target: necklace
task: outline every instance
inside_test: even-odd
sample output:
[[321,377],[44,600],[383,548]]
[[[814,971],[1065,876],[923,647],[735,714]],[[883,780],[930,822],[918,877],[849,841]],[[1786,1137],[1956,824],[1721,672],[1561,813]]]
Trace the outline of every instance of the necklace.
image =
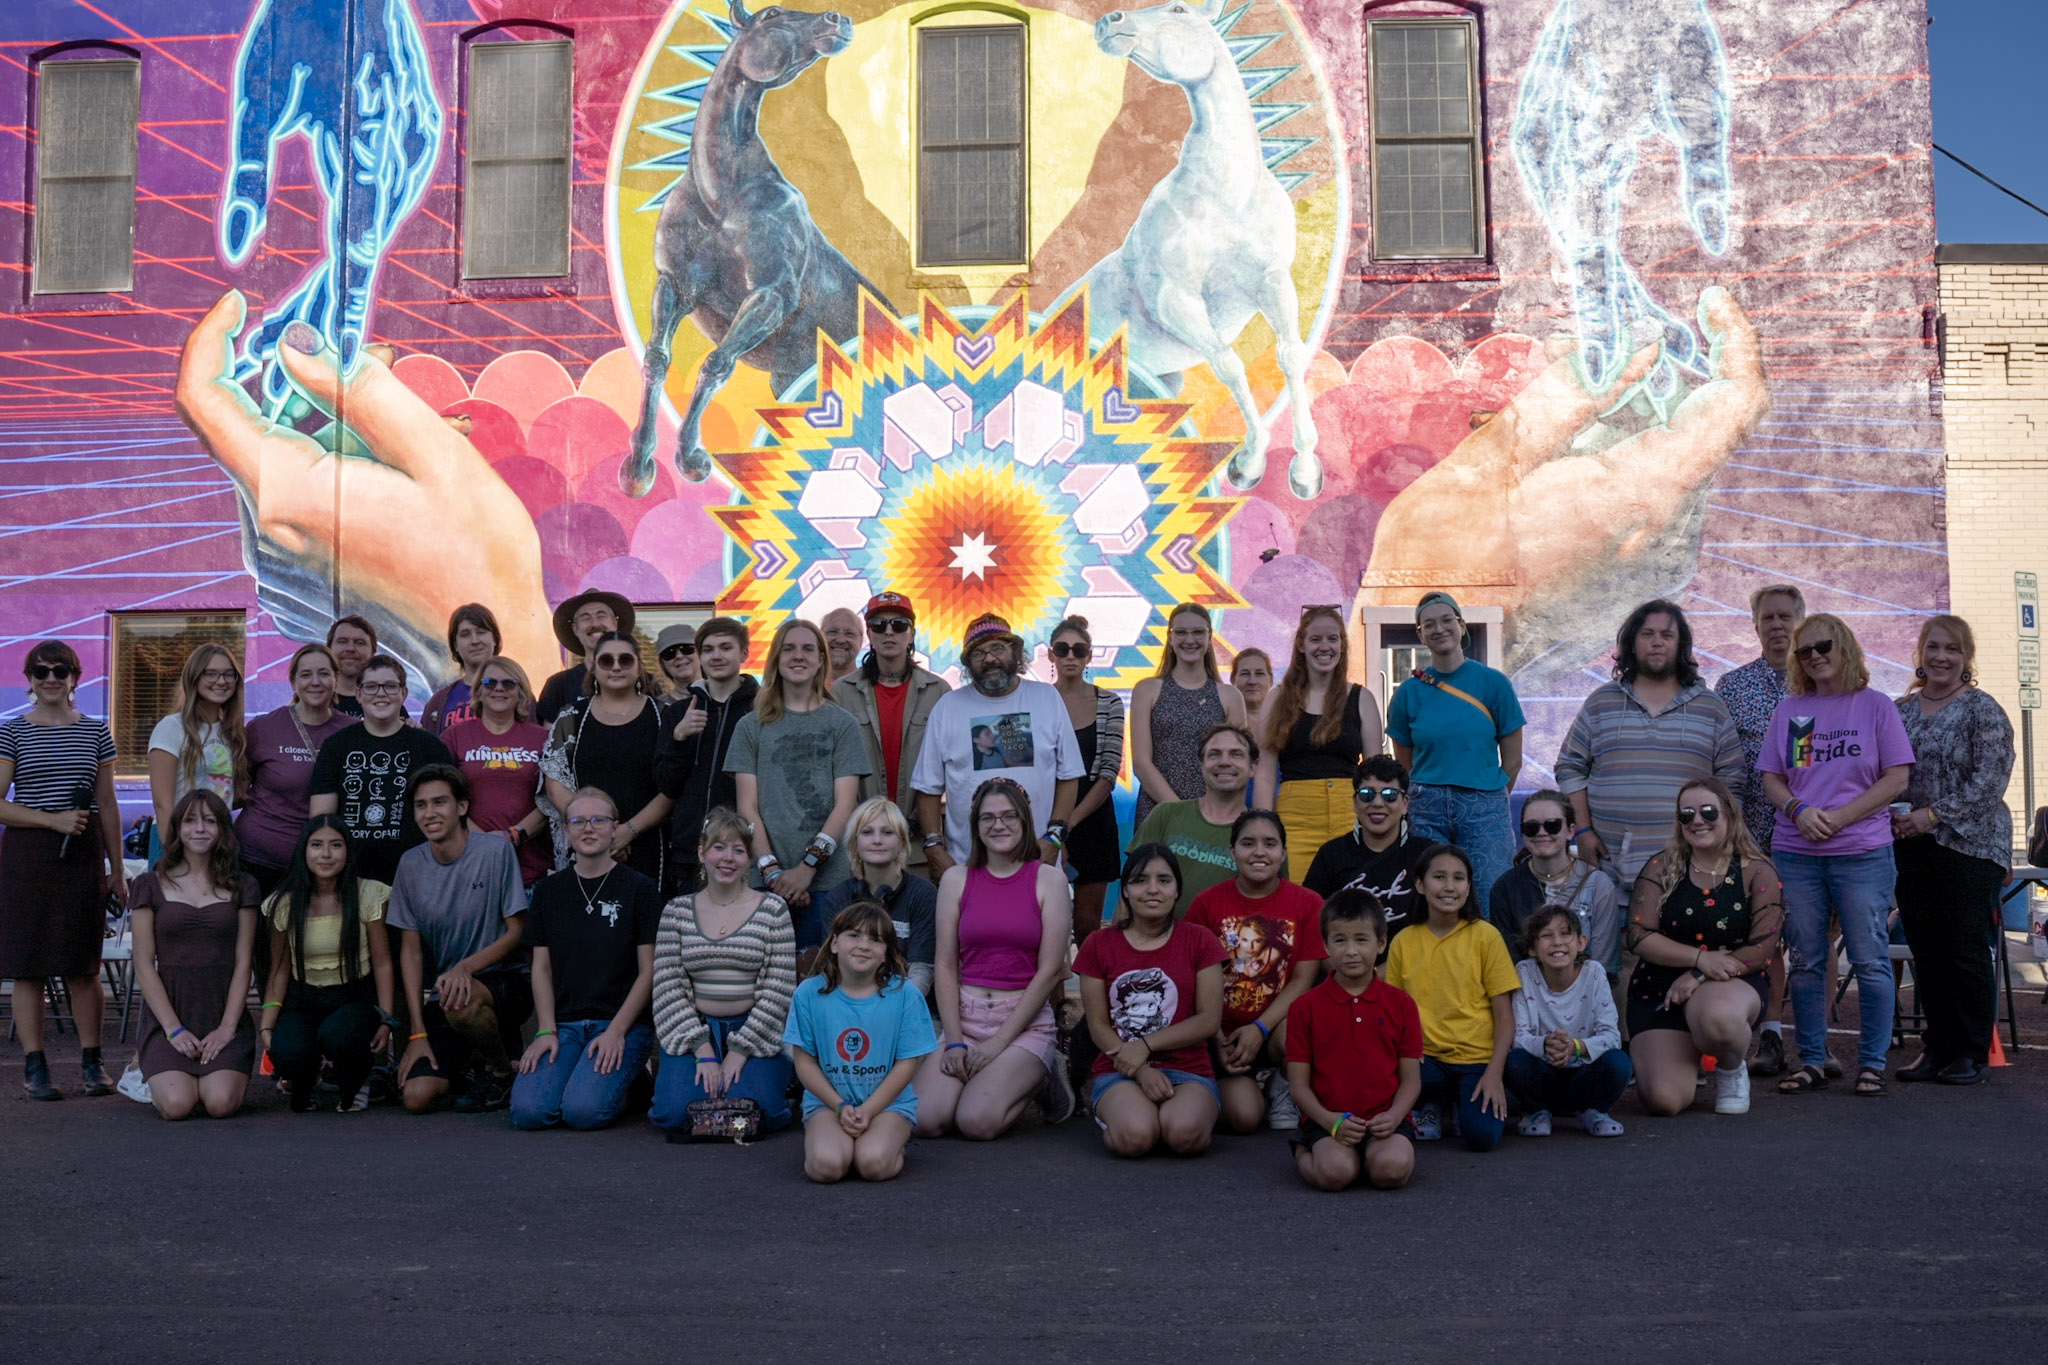
[[577,875],[578,890],[584,901],[587,915],[598,914],[597,905],[611,872],[617,868],[615,863],[613,868],[608,869],[598,881],[595,892],[586,892],[583,888],[584,879],[579,872]]
[[1557,885],[1563,882],[1570,874],[1572,870],[1571,862],[1568,858],[1564,866],[1555,876],[1547,875],[1540,870],[1532,859],[1529,865],[1531,873],[1539,882],[1545,885]]

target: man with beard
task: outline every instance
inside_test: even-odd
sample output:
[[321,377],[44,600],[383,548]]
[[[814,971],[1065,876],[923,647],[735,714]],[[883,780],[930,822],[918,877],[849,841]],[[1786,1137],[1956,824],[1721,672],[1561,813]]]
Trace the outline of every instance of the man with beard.
[[839,681],[855,674],[864,633],[861,617],[848,608],[840,607],[827,612],[820,623],[827,650],[827,672],[820,684],[822,692],[828,696]]
[[[1026,790],[1044,861],[1055,861],[1063,844],[1083,768],[1078,743],[1062,697],[1053,685],[1023,678],[1024,644],[1002,617],[990,613],[976,618],[965,632],[960,656],[971,685],[945,694],[933,705],[911,778],[932,879],[966,858],[971,844],[969,822],[973,793],[981,783],[999,774],[1015,780]],[[972,735],[982,725],[994,731],[996,759],[977,760]]]
[[1701,682],[1692,649],[1692,633],[1683,612],[1674,602],[1658,598],[1636,607],[1617,634],[1613,679],[1590,693],[1566,736],[1556,763],[1558,787],[1569,799],[1579,857],[1610,872],[1625,904],[1638,870],[1670,837],[1676,795],[1688,781],[1712,775],[1739,789],[1746,769],[1746,755],[1728,707]]

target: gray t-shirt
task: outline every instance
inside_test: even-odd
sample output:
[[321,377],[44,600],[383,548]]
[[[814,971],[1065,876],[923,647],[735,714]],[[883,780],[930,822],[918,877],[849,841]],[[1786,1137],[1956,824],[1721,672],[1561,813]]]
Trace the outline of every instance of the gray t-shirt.
[[[829,702],[809,712],[789,712],[764,727],[753,713],[740,720],[728,750],[725,771],[756,776],[758,808],[772,849],[785,870],[797,868],[813,836],[822,829],[835,804],[833,786],[837,778],[866,776],[870,772],[864,740],[853,716]],[[814,896],[839,884],[852,874],[843,836],[840,847],[820,866],[809,890]]]
[[[471,831],[462,855],[450,864],[438,861],[430,844],[417,846],[401,856],[384,917],[390,931],[414,930],[421,935],[424,978],[429,981],[454,964],[486,948],[504,933],[504,921],[524,913],[527,904],[515,848],[503,835]],[[525,952],[499,964],[499,968],[525,970]]]

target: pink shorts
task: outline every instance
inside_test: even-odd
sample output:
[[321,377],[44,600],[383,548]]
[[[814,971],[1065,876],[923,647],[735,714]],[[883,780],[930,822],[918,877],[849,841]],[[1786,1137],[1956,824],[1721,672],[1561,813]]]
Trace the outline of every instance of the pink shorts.
[[[993,1037],[1008,1020],[1020,997],[986,998],[964,989],[960,996],[960,1019],[964,1042],[977,1047]],[[1048,1065],[1057,1053],[1056,1031],[1050,1003],[1041,1006],[1037,1014],[1009,1046],[1028,1051]]]

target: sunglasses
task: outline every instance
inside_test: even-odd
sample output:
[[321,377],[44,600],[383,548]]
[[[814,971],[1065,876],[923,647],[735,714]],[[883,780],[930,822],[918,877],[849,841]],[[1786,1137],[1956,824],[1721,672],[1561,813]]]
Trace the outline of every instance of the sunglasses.
[[31,667],[30,676],[36,681],[69,679],[73,675],[73,671],[68,665],[58,664],[41,664]]
[[886,634],[909,633],[914,627],[914,622],[908,618],[900,617],[884,617],[868,620],[867,627],[871,634]]
[[1540,834],[1555,835],[1564,830],[1565,822],[1562,818],[1551,818],[1540,820],[1523,820],[1520,826],[1523,837],[1534,837]]
[[1707,825],[1715,825],[1720,817],[1720,811],[1716,805],[1704,803],[1697,807],[1680,807],[1677,812],[1678,823],[1682,826],[1691,826],[1696,819]]
[[1823,639],[1807,645],[1797,647],[1794,651],[1795,656],[1803,660],[1814,654],[1825,656],[1831,654],[1835,643],[1832,639]]
[[508,678],[494,678],[488,677],[480,680],[479,688],[483,690],[497,691],[501,690],[508,691],[517,690],[518,684],[515,680]]
[[604,669],[617,669],[634,667],[637,661],[632,654],[605,654],[597,657],[596,662],[597,667]]
[[1064,642],[1054,642],[1049,647],[1049,651],[1053,658],[1064,659],[1072,657],[1087,658],[1092,655],[1092,646],[1084,643]]
[[1372,804],[1376,803],[1390,805],[1403,798],[1406,794],[1401,788],[1390,787],[1360,787],[1355,792],[1355,799],[1362,804]]
[[696,646],[692,644],[679,644],[671,646],[660,653],[659,658],[665,662],[680,657],[693,657],[696,653]]

